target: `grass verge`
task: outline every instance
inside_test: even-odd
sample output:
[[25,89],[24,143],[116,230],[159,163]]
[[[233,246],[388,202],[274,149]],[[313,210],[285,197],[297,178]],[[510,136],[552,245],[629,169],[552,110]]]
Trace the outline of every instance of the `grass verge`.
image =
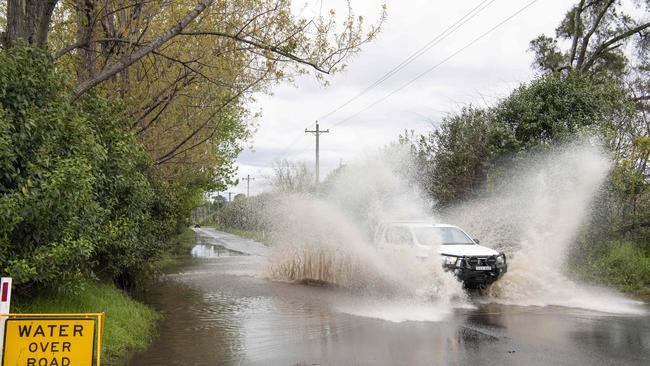
[[599,257],[580,263],[575,267],[574,272],[579,278],[591,282],[611,286],[645,300],[650,299],[650,254],[643,250],[639,244],[634,242],[619,240],[610,243],[610,247],[608,251]]
[[95,282],[87,282],[79,292],[73,295],[54,292],[43,292],[31,299],[21,301],[15,297],[13,302],[12,311],[19,313],[68,313],[105,312],[105,326],[103,335],[102,360],[107,364],[111,364],[120,357],[133,350],[143,349],[148,346],[154,336],[155,322],[159,316],[150,308],[130,298],[125,292],[110,284]]

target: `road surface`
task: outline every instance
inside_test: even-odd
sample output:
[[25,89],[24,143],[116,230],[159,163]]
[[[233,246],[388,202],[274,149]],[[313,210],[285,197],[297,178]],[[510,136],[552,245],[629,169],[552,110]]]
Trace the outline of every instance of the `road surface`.
[[410,303],[406,300],[386,299],[339,289],[270,281],[265,271],[269,249],[262,244],[210,229],[196,229],[197,245],[193,251],[195,258],[180,266],[147,292],[144,299],[164,315],[159,336],[148,350],[134,354],[126,363],[131,366],[182,365],[186,366],[241,365],[557,365],[650,365],[650,315],[616,315],[571,308],[509,306],[487,303],[475,296],[472,306],[447,312],[426,305]]

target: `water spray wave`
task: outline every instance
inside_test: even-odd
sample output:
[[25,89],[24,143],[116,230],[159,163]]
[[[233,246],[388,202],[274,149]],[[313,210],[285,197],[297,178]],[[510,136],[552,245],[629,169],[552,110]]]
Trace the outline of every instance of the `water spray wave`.
[[491,287],[488,296],[490,301],[514,305],[537,306],[555,305],[580,308],[612,313],[643,313],[642,303],[630,300],[610,290],[578,283],[566,277],[566,266],[570,265],[568,258],[572,244],[590,217],[593,202],[612,164],[598,148],[588,144],[574,144],[545,154],[512,169],[505,179],[486,197],[463,204],[451,210],[447,219],[457,223],[488,243],[492,244],[510,255],[509,271]]
[[[449,273],[443,271],[437,254],[427,259],[418,258],[410,247],[393,250],[378,250],[373,241],[376,228],[380,223],[398,219],[430,216],[428,205],[414,189],[395,172],[394,167],[384,159],[373,158],[366,159],[342,171],[330,182],[328,193],[321,198],[305,195],[290,195],[274,208],[271,216],[275,218],[273,244],[274,252],[270,261],[270,273],[274,279],[304,282],[322,282],[353,290],[358,299],[351,303],[341,304],[340,311],[373,317],[392,313],[392,311],[376,312],[383,304],[389,309],[412,309],[415,317],[427,320],[437,320],[450,314],[452,306],[466,306],[466,295],[460,283]],[[435,315],[422,316],[423,309],[436,309]],[[402,315],[390,319],[404,319]],[[400,306],[394,306],[398,299]],[[394,157],[401,152],[394,152]]]
[[[350,304],[341,304],[339,311],[396,321],[409,320],[441,320],[454,308],[471,306],[462,285],[449,273],[442,270],[437,254],[423,261],[407,248],[387,252],[377,249],[373,242],[373,234],[378,223],[398,219],[431,216],[430,204],[396,172],[396,166],[382,159],[365,160],[342,172],[330,182],[329,195],[319,199],[306,195],[289,196],[271,210],[274,223],[274,252],[269,263],[272,278],[291,281],[323,282],[354,290],[360,299]],[[566,277],[567,257],[573,242],[588,220],[592,204],[610,169],[610,162],[598,148],[587,144],[575,144],[538,156],[503,174],[506,179],[491,183],[490,193],[479,199],[464,203],[446,212],[442,221],[460,226],[489,246],[508,252],[509,272],[489,289],[486,301],[525,306],[559,305],[613,313],[643,313],[641,303],[629,300],[611,290],[580,284]],[[393,154],[393,160],[402,165],[408,162],[406,155]],[[412,316],[394,314],[399,308],[412,310]]]

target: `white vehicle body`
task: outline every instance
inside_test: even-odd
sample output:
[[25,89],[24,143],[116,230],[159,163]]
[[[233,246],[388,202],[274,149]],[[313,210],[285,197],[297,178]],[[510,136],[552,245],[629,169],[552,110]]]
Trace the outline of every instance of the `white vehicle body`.
[[391,250],[408,247],[412,249],[417,257],[428,258],[435,254],[442,256],[443,267],[447,270],[453,271],[456,276],[467,285],[476,285],[483,286],[492,283],[507,271],[506,259],[504,254],[492,249],[478,244],[478,240],[472,238],[465,232],[457,226],[425,221],[396,221],[381,226],[376,233],[375,242],[378,248]]

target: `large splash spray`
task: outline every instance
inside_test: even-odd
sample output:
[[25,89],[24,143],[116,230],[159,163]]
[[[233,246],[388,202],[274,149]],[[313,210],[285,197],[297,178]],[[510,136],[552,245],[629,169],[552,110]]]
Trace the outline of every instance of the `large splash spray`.
[[[363,160],[343,170],[329,182],[329,188],[325,196],[320,198],[304,195],[289,196],[273,209],[274,225],[274,254],[270,262],[270,269],[274,278],[283,280],[324,282],[373,294],[381,293],[402,298],[414,298],[448,302],[463,299],[465,294],[460,285],[451,274],[443,272],[437,255],[426,259],[418,258],[410,247],[397,250],[379,250],[374,244],[374,235],[378,225],[397,219],[430,217],[428,205],[414,189],[396,173],[396,167],[381,159],[373,158]],[[393,157],[403,151],[393,151]]]
[[[407,249],[385,252],[377,249],[373,242],[373,235],[379,223],[399,219],[439,216],[435,221],[443,221],[460,226],[487,245],[507,252],[509,256],[509,272],[489,289],[487,301],[521,305],[558,305],[612,312],[634,313],[640,311],[638,305],[609,290],[578,284],[564,276],[571,245],[589,217],[592,203],[609,171],[610,162],[598,148],[588,144],[573,144],[524,161],[502,175],[503,179],[493,180],[484,197],[459,205],[442,215],[431,215],[429,203],[411,186],[401,178],[396,165],[387,163],[385,159],[366,159],[344,170],[330,182],[329,194],[319,199],[305,195],[290,196],[271,211],[274,223],[274,252],[270,267],[274,279],[325,282],[367,292],[390,293],[393,299],[416,299],[415,307],[422,306],[422,301],[449,306],[467,305],[467,297],[460,283],[449,273],[443,272],[437,255],[423,261]],[[392,156],[400,165],[408,163],[407,154],[393,151]]]
[[593,202],[612,165],[599,148],[589,144],[583,143],[565,146],[520,163],[510,170],[500,182],[495,182],[492,191],[479,199],[461,204],[449,212],[445,218],[465,228],[484,242],[508,253],[510,258],[509,271],[489,289],[489,300],[509,304],[546,306],[555,305],[584,308],[608,312],[636,312],[640,310],[636,303],[605,289],[576,283],[566,276],[572,244],[589,219]]

